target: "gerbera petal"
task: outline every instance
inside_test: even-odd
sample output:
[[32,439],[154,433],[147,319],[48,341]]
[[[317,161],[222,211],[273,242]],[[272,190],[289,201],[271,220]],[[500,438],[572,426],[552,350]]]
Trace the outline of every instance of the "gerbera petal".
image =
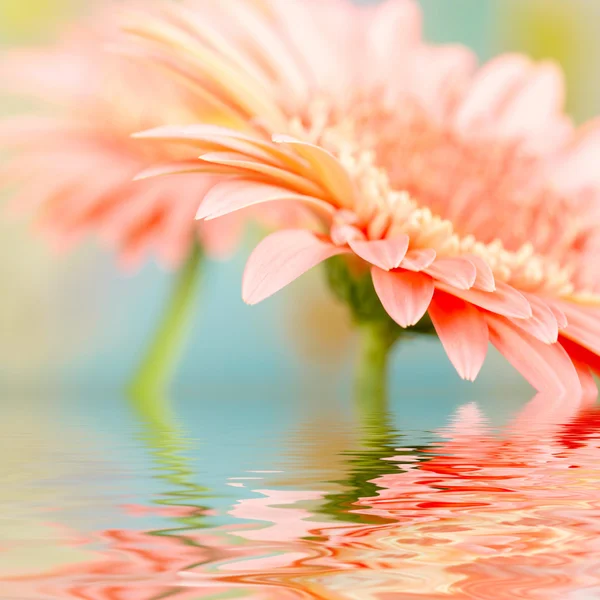
[[477,309],[472,305],[456,297],[437,290],[429,306],[428,312],[436,331],[449,358],[459,374],[463,379],[474,381],[482,366],[486,356],[489,338],[487,323],[481,311]]
[[428,248],[426,249],[421,249],[409,250],[406,255],[401,264],[402,268],[410,271],[419,272],[429,267],[434,261],[436,257],[436,252],[432,249]]
[[565,349],[571,358],[575,361],[586,364],[593,372],[600,376],[600,357],[586,348],[571,340],[561,335],[559,338],[560,343]]
[[366,261],[384,270],[391,270],[399,267],[405,257],[409,243],[409,237],[406,235],[393,238],[380,240],[369,240],[365,241],[355,240],[350,240],[349,244],[352,250],[360,257]]
[[487,262],[479,256],[467,255],[466,258],[475,266],[477,273],[476,279],[473,287],[486,292],[494,292],[496,289],[496,285],[494,276],[492,270]]
[[455,120],[456,127],[463,132],[472,131],[483,124],[493,123],[504,103],[508,98],[513,89],[526,77],[532,66],[528,59],[519,55],[504,55],[489,62],[476,75],[468,94],[457,112]]
[[473,287],[477,276],[477,270],[470,260],[463,258],[442,258],[434,261],[432,265],[423,270],[435,279],[459,289],[467,290]]
[[370,68],[366,73],[367,77],[371,76],[377,84],[391,72],[398,74],[401,82],[403,78],[400,74],[405,71],[412,48],[420,42],[422,15],[416,3],[399,0],[392,0],[379,4],[375,9],[368,32],[366,43]]
[[305,230],[283,230],[270,235],[260,242],[251,255],[246,265],[243,278],[242,295],[245,302],[249,304],[255,304],[270,296],[284,287],[313,267],[331,257],[347,252],[348,250],[323,241],[313,234]]
[[258,174],[269,180],[275,185],[279,185],[288,187],[293,191],[297,193],[319,197],[323,196],[323,190],[310,180],[306,179],[287,169],[275,167],[260,161],[254,160],[239,154],[227,152],[211,152],[201,156],[200,159],[208,163],[230,167],[234,167],[239,170]]
[[516,319],[512,320],[514,324],[538,339],[543,342],[549,344],[555,343],[558,339],[559,327],[554,313],[546,303],[532,294],[528,294],[526,297],[532,309],[532,317],[528,319]]
[[522,87],[511,97],[511,101],[504,107],[503,114],[497,125],[499,129],[503,131],[503,135],[512,136],[524,135],[530,132],[538,132],[544,127],[554,123],[554,119],[562,107],[564,100],[564,83],[561,70],[554,64],[550,62],[538,64]]
[[557,321],[558,326],[560,330],[565,329],[568,325],[568,320],[563,310],[560,309],[556,304],[552,302],[548,302],[548,306],[552,311]]
[[558,343],[548,345],[538,340],[507,320],[491,314],[486,314],[491,342],[537,391],[557,394],[572,393],[581,394],[581,385],[577,373],[569,356],[563,347]]
[[390,272],[372,266],[371,273],[375,290],[384,308],[393,320],[403,327],[408,327],[416,324],[424,315],[431,301],[434,290],[433,280],[428,275],[406,271],[398,272]]
[[225,174],[235,174],[234,170],[223,167],[220,171],[212,165],[207,165],[196,159],[188,160],[176,161],[155,165],[145,169],[136,174],[133,180],[136,181],[158,177],[193,173],[202,174],[200,173],[214,174],[218,172]]
[[196,219],[213,219],[252,206],[268,202],[281,201],[294,201],[308,204],[324,218],[330,220],[334,209],[328,204],[316,198],[295,193],[281,187],[234,179],[230,179],[217,184],[206,194],[202,200],[196,215]]
[[365,241],[365,235],[359,229],[352,225],[346,224],[339,224],[335,223],[330,230],[330,238],[335,245],[342,246],[355,241]]
[[330,153],[326,150],[320,147],[294,138],[286,135],[274,135],[272,138],[274,143],[291,145],[303,158],[307,160],[317,177],[331,194],[338,202],[341,207],[352,207],[354,203],[354,199],[355,193],[353,184],[348,173],[337,159]]
[[584,401],[584,405],[594,405],[598,395],[598,389],[591,370],[588,365],[578,360],[576,360],[571,357],[579,378],[582,390],[582,400]]
[[202,124],[195,124],[182,126],[162,126],[133,134],[132,138],[184,143],[199,148],[204,148],[211,145],[220,146],[220,150],[228,150],[268,161],[274,164],[282,163],[298,167],[301,163],[291,154],[265,141],[226,127]]
[[568,301],[564,301],[555,303],[565,314],[568,320],[568,326],[562,331],[562,335],[572,340],[596,354],[600,354],[600,308],[583,307]]
[[436,282],[436,287],[475,305],[497,314],[518,319],[529,319],[533,314],[530,304],[522,294],[512,287],[502,282],[497,281],[496,284],[497,288],[495,292],[486,292],[473,288],[469,290],[461,290],[440,282]]
[[591,185],[598,185],[600,181],[600,173],[598,167],[598,156],[600,152],[600,118],[596,118],[581,129],[560,155],[554,163],[550,165],[549,174],[555,186],[565,193],[576,192]]

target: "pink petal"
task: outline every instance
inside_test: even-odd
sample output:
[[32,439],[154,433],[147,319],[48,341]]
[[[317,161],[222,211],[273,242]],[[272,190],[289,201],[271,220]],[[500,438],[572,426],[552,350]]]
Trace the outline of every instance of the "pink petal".
[[566,392],[581,394],[581,387],[578,375],[569,356],[563,347],[558,343],[548,345],[538,340],[507,320],[492,314],[486,314],[491,342],[537,391],[562,394]]
[[232,152],[211,152],[199,156],[200,160],[209,165],[216,166],[215,171],[220,173],[222,169],[231,170],[237,175],[246,178],[254,178],[258,175],[261,180],[267,179],[274,187],[284,187],[291,190],[296,190],[293,193],[320,198],[323,194],[323,190],[311,180],[297,174],[292,170],[286,167],[281,168],[259,160]]
[[244,180],[230,179],[217,184],[207,193],[201,203],[195,219],[213,219],[252,206],[268,202],[279,201],[295,201],[305,203],[316,209],[320,215],[330,218],[333,212],[331,205],[316,198],[295,193],[281,187],[251,182]]
[[550,175],[554,184],[564,193],[576,192],[591,185],[595,186],[600,185],[600,171],[598,167],[598,157],[600,153],[600,118],[596,118],[579,130],[569,145],[558,159],[556,163],[551,165]]
[[434,295],[428,311],[436,331],[449,358],[459,374],[463,379],[474,381],[482,366],[486,356],[489,338],[487,323],[482,313],[472,305],[462,300],[438,290]]
[[283,230],[270,235],[260,242],[251,255],[247,263],[243,278],[243,288],[242,295],[245,302],[252,305],[257,303],[270,296],[284,287],[310,269],[330,257],[347,252],[348,250],[323,241],[307,230]]
[[488,292],[492,292],[496,290],[496,285],[494,276],[490,266],[485,260],[478,256],[469,255],[465,257],[475,266],[477,273],[475,282],[473,286],[477,289]]
[[401,264],[401,268],[412,271],[419,272],[427,268],[432,264],[436,257],[436,252],[432,249],[429,248],[425,249],[417,249],[408,251]]
[[528,319],[511,319],[515,325],[541,341],[548,344],[555,343],[558,339],[559,330],[557,321],[554,313],[546,303],[530,293],[526,297],[532,309],[533,316]]
[[526,319],[532,317],[532,310],[530,305],[526,298],[519,292],[512,287],[499,281],[495,283],[497,288],[495,292],[486,292],[473,288],[469,290],[461,290],[440,282],[436,282],[436,287],[444,291],[475,305],[497,314],[507,317]]
[[421,12],[416,3],[399,0],[393,0],[380,3],[375,7],[371,23],[366,27],[367,35],[364,51],[369,62],[369,68],[364,70],[367,77],[371,75],[376,83],[386,79],[392,72],[401,79],[405,65],[410,64],[410,58],[416,54],[415,46],[419,45],[421,41],[421,25],[422,19]]
[[413,53],[411,76],[411,89],[421,104],[431,115],[444,120],[454,107],[456,98],[468,85],[477,66],[477,59],[472,51],[461,45],[445,45],[440,47],[428,46],[422,46],[417,53]]
[[285,144],[292,146],[298,154],[308,161],[311,166],[313,174],[317,176],[319,181],[336,199],[340,206],[352,207],[355,195],[354,186],[349,174],[336,157],[323,148],[294,138],[286,135],[273,135],[273,142]]
[[350,240],[349,244],[352,250],[360,257],[366,261],[384,270],[391,270],[399,267],[405,257],[409,243],[409,238],[406,234],[395,238],[369,241]]
[[334,244],[341,246],[348,244],[352,241],[356,240],[361,241],[365,241],[365,235],[359,229],[352,225],[351,224],[340,224],[333,224],[330,230],[330,237]]
[[229,150],[273,163],[293,160],[292,156],[283,153],[279,148],[264,140],[247,135],[235,130],[219,126],[203,124],[195,124],[184,126],[163,126],[137,133],[131,137],[138,139],[148,139],[183,143],[201,148],[218,146],[225,150]]
[[564,301],[555,303],[557,307],[563,310],[568,320],[568,326],[560,333],[564,336],[572,340],[596,354],[600,354],[600,307],[587,307],[578,305],[572,302]]
[[561,335],[559,341],[574,362],[579,362],[580,364],[584,364],[590,369],[598,375],[600,375],[600,357],[592,352],[581,346],[575,342],[568,339]]
[[455,125],[462,132],[474,132],[478,127],[493,124],[504,104],[509,98],[516,86],[520,85],[530,72],[532,68],[530,61],[523,56],[507,54],[493,60],[479,70],[467,95],[460,109],[457,111]]
[[554,124],[554,120],[561,110],[564,102],[564,83],[561,70],[554,64],[550,62],[545,62],[535,67],[525,83],[513,96],[503,111],[503,115],[497,125],[504,135],[511,136],[525,135],[532,132],[538,132],[543,128]]
[[424,315],[431,301],[434,290],[433,280],[427,275],[407,271],[397,272],[389,272],[373,266],[371,272],[374,286],[377,294],[384,308],[393,320],[403,327],[408,327],[416,324]]
[[553,303],[548,303],[549,308],[551,309],[557,321],[558,326],[560,330],[565,329],[568,325],[568,320],[564,312]]
[[598,388],[595,381],[589,366],[582,362],[572,359],[575,368],[579,377],[582,390],[583,399],[584,406],[593,406],[598,396]]
[[215,169],[204,164],[197,158],[192,160],[185,160],[156,165],[143,170],[134,177],[134,181],[163,176],[190,173],[214,173]]
[[437,280],[459,289],[467,290],[473,287],[477,276],[477,271],[472,262],[464,258],[442,258],[436,260],[431,266],[425,269],[425,272]]

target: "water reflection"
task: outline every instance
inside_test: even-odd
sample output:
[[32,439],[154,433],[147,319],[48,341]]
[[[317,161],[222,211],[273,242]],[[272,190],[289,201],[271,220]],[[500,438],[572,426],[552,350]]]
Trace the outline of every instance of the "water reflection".
[[[395,430],[389,414],[373,414],[358,431],[343,423],[336,429],[331,419],[309,419],[301,429],[281,436],[282,473],[260,467],[241,473],[233,466],[222,469],[221,476],[233,496],[227,497],[202,481],[192,458],[199,447],[163,397],[139,398],[132,404],[139,425],[138,436],[152,460],[151,475],[161,491],[143,503],[119,504],[125,527],[85,531],[61,522],[59,547],[75,549],[78,559],[40,565],[35,573],[0,573],[2,597],[27,600],[71,599],[106,600],[215,598],[397,600],[418,598],[501,599],[526,598],[567,600],[600,598],[600,410],[589,403],[537,396],[500,428],[490,422],[475,402],[460,406],[443,429],[420,437],[430,442],[409,445],[407,435]],[[251,452],[252,435],[239,452]],[[204,448],[205,460],[211,460],[211,448]],[[8,550],[3,539],[0,551]]]

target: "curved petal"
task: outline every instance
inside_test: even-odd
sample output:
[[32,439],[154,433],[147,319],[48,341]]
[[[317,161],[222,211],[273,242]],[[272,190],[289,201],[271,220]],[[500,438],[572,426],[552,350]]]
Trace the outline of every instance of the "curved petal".
[[458,258],[442,258],[435,260],[431,266],[427,267],[424,271],[435,279],[456,288],[466,290],[472,288],[475,282],[477,275],[477,269],[468,259],[460,257]]
[[436,257],[436,252],[432,249],[428,248],[426,249],[421,249],[409,250],[406,255],[401,264],[402,268],[410,271],[419,272],[427,268],[432,264]]
[[472,86],[457,113],[455,119],[455,126],[462,132],[473,131],[479,126],[493,123],[503,105],[509,98],[515,87],[521,84],[531,71],[532,65],[528,59],[521,55],[507,54],[492,60],[479,71],[475,77]]
[[543,342],[549,344],[555,343],[558,339],[559,329],[557,320],[554,313],[546,303],[533,295],[529,294],[526,297],[531,306],[533,315],[528,319],[511,319],[514,324],[538,339]]
[[391,270],[399,267],[405,257],[409,243],[409,238],[406,234],[389,239],[375,240],[370,241],[350,240],[349,244],[352,250],[360,257],[373,265],[385,270]]
[[182,126],[163,126],[136,133],[131,136],[135,139],[157,140],[163,142],[177,142],[201,148],[213,146],[218,146],[223,150],[227,150],[247,155],[257,159],[266,160],[275,164],[282,163],[299,167],[298,160],[291,154],[264,140],[250,136],[235,130],[215,125],[201,124],[194,124]]
[[562,345],[573,360],[586,365],[595,373],[600,376],[600,357],[577,343],[561,335],[559,339],[560,344]]
[[263,161],[255,160],[240,154],[229,152],[212,152],[199,156],[200,160],[210,164],[235,168],[239,175],[258,174],[261,178],[265,178],[275,185],[287,186],[296,193],[311,196],[319,197],[323,195],[323,191],[310,180],[296,174],[288,169],[275,167]]
[[252,206],[268,202],[281,201],[297,201],[308,205],[328,221],[332,218],[333,208],[328,204],[316,198],[295,193],[281,187],[235,179],[230,179],[215,185],[205,196],[200,205],[196,215],[196,219],[205,219],[210,220]]
[[567,301],[557,302],[556,306],[564,312],[568,320],[568,326],[562,331],[562,335],[572,340],[596,354],[600,354],[600,308],[595,308],[583,307]]
[[538,340],[507,320],[492,314],[486,314],[491,342],[537,391],[556,394],[573,393],[581,394],[581,384],[577,373],[569,356],[563,347],[558,343],[548,345]]
[[371,272],[375,290],[384,308],[393,320],[403,327],[408,327],[416,324],[424,315],[431,301],[434,290],[433,280],[428,275],[406,271],[398,272],[390,272],[372,266]]
[[549,174],[555,186],[564,193],[573,193],[589,186],[596,186],[600,184],[600,172],[598,168],[598,155],[600,151],[600,118],[596,118],[578,130],[576,134],[555,163],[552,164]]
[[525,135],[533,132],[538,132],[549,125],[553,125],[557,115],[562,108],[564,101],[564,84],[562,72],[553,62],[544,62],[534,67],[531,74],[520,89],[512,97],[510,102],[504,107],[502,116],[497,124],[504,133],[504,135],[513,136]]
[[495,292],[486,292],[473,288],[469,290],[461,290],[440,282],[436,282],[436,288],[449,293],[475,305],[502,316],[520,319],[529,319],[532,315],[532,310],[530,305],[526,298],[519,292],[510,286],[502,282],[496,282],[497,288]]
[[335,245],[342,246],[346,245],[355,240],[361,241],[365,241],[365,235],[359,229],[352,225],[348,224],[339,224],[335,223],[330,230],[330,236],[332,241]]
[[592,374],[590,367],[586,364],[577,360],[573,360],[573,363],[579,377],[582,390],[584,405],[589,406],[593,406],[598,396],[598,388]]
[[222,173],[225,174],[232,174],[236,172],[230,168],[224,167],[220,170],[215,166],[204,164],[197,159],[177,161],[154,165],[138,173],[133,179],[135,181],[158,177],[189,173],[210,174]]
[[558,326],[560,330],[565,329],[568,325],[568,320],[564,312],[558,307],[553,303],[548,303],[549,308],[551,309],[557,321]]
[[252,305],[257,303],[277,292],[307,271],[321,262],[333,256],[348,252],[347,249],[337,247],[316,237],[313,233],[305,230],[283,230],[272,234],[261,241],[252,253],[246,265],[243,278],[242,295],[245,302]]
[[429,315],[442,344],[450,360],[461,377],[467,380],[474,381],[480,370],[486,357],[489,338],[488,327],[484,315],[472,305],[451,295],[437,290],[434,295],[428,310]]
[[479,256],[468,255],[464,256],[475,266],[477,273],[476,279],[473,287],[480,290],[488,292],[494,292],[496,289],[496,282],[491,268],[487,262]]
[[353,183],[347,171],[333,155],[319,146],[302,141],[286,135],[274,135],[272,139],[274,143],[286,144],[293,146],[297,153],[308,161],[323,187],[328,190],[342,207],[352,207],[355,194]]

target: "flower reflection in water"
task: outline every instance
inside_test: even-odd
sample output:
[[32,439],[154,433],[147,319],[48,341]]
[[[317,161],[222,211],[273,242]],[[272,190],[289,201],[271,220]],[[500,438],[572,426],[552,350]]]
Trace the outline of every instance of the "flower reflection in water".
[[462,407],[442,434],[444,441],[424,451],[421,456],[390,458],[401,468],[373,481],[380,489],[375,497],[358,499],[358,512],[390,520],[386,525],[324,530],[333,557],[351,570],[322,577],[311,589],[339,593],[342,597],[367,599],[454,598],[508,599],[517,598],[594,598],[600,596],[600,574],[597,567],[600,554],[600,497],[597,492],[600,473],[600,421],[597,410],[582,405],[577,413],[563,402],[552,407],[551,399],[539,395],[499,435],[492,430],[475,404]]
[[[178,526],[151,532],[133,528],[99,532],[91,536],[73,535],[72,542],[95,556],[88,561],[37,576],[3,581],[2,592],[25,600],[56,598],[98,600],[227,598],[393,600],[424,598],[504,599],[523,598],[569,600],[600,597],[600,494],[600,411],[587,403],[571,404],[538,395],[500,431],[492,427],[475,403],[460,407],[436,443],[416,449],[394,448],[392,431],[385,419],[363,439],[364,453],[350,455],[343,484],[333,493],[331,483],[313,490],[306,479],[300,479],[302,490],[289,478],[284,488],[270,489],[266,482],[251,491],[246,487],[233,488],[241,497],[227,510],[228,524],[219,524],[212,517],[210,491],[195,482],[182,451],[180,432],[148,404],[145,408],[145,438],[160,466],[159,474],[169,486],[157,510]],[[127,510],[143,517],[150,509],[128,506]]]

